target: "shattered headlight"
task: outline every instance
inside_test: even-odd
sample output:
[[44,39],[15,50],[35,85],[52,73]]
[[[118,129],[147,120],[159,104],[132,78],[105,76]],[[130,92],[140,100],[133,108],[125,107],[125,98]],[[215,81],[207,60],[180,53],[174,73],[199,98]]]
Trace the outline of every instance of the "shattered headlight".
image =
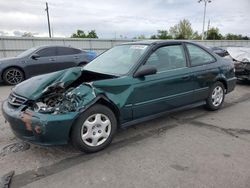
[[53,113],[54,111],[54,107],[49,106],[42,102],[37,102],[36,104],[35,102],[34,109],[35,112],[46,113]]

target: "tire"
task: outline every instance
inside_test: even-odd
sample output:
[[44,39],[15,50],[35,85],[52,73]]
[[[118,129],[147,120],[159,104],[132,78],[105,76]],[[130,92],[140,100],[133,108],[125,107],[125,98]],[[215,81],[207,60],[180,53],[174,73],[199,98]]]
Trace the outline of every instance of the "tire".
[[225,96],[225,88],[223,84],[224,83],[218,82],[214,83],[210,89],[210,91],[209,96],[206,101],[206,108],[209,110],[214,111],[220,109],[223,104]]
[[24,78],[24,74],[22,70],[18,68],[12,67],[8,68],[3,72],[3,73],[2,77],[5,83],[9,85],[15,85],[23,81],[25,77]]
[[109,145],[111,143],[115,133],[116,133],[117,127],[117,121],[115,116],[111,109],[103,105],[97,104],[95,104],[84,112],[76,121],[73,126],[72,129],[70,138],[73,145],[74,146],[78,149],[82,151],[87,153],[91,153],[99,151],[103,149]]

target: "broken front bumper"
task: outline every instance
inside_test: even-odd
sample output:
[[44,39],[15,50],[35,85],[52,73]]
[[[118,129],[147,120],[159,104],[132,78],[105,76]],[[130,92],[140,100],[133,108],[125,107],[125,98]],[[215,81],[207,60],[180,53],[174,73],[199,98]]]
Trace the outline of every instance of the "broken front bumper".
[[68,143],[70,131],[72,125],[74,121],[77,116],[77,112],[70,112],[66,114],[61,114],[57,115],[47,114],[38,113],[30,110],[24,110],[26,106],[20,106],[18,109],[10,105],[7,100],[2,103],[2,111],[5,118],[9,123],[15,135],[19,138],[30,142],[36,144],[49,146],[47,145],[59,145]]
[[238,79],[250,80],[250,63],[248,62],[235,62],[235,74]]

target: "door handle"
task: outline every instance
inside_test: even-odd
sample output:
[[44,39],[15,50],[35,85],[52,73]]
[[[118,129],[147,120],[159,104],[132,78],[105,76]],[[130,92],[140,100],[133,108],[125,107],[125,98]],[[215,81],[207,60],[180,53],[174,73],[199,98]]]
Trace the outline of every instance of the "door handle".
[[206,77],[204,75],[200,75],[196,77],[199,79],[204,79]]
[[79,59],[79,57],[78,56],[74,56],[74,59]]
[[190,76],[186,76],[182,77],[182,80],[189,80],[190,78]]
[[53,58],[49,58],[49,61],[55,61],[55,59]]

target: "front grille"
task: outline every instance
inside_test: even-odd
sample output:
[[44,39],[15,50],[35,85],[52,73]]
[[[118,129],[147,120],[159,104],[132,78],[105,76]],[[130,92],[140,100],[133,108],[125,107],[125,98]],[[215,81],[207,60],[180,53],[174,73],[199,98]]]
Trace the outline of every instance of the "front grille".
[[9,104],[14,105],[12,106],[18,107],[22,105],[26,102],[27,102],[27,99],[18,95],[17,95],[12,92],[9,96],[8,99]]

